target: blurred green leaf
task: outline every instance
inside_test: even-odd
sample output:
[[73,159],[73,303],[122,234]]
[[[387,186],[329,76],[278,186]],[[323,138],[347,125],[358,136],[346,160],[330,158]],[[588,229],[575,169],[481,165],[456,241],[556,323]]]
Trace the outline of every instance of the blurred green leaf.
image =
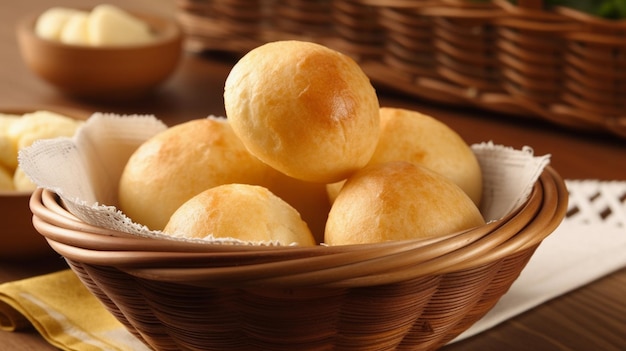
[[[626,19],[626,0],[544,0],[544,4],[547,9],[557,6],[568,7],[589,14],[607,19],[617,20]],[[517,3],[517,0],[510,0],[514,3]]]

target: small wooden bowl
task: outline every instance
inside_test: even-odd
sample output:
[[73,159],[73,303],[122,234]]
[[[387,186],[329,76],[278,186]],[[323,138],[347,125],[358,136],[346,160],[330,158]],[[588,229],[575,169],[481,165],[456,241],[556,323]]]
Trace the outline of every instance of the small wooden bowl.
[[27,66],[38,76],[63,92],[73,96],[101,100],[129,100],[147,95],[162,83],[175,71],[181,56],[183,35],[175,20],[144,14],[133,13],[133,15],[149,24],[157,36],[150,44],[130,46],[102,46],[70,45],[55,41],[44,39],[35,34],[34,27],[38,15],[31,15],[19,21],[17,28],[17,38],[21,54]]
[[[29,200],[32,194],[30,191],[14,191],[0,190],[0,223],[4,224],[0,232],[0,261],[15,261],[24,260],[56,254],[50,247],[47,242],[34,228],[32,222],[32,213],[29,207]],[[41,107],[39,108],[0,108],[1,113],[20,115],[40,110],[46,110],[58,113],[68,117],[83,120],[87,118],[87,114],[77,110]]]
[[24,259],[28,259],[54,253],[47,243],[35,229],[32,224],[32,214],[29,208],[29,199],[32,192],[18,191],[0,191],[0,219],[3,223],[3,228],[0,232],[0,260],[5,261],[11,261]]

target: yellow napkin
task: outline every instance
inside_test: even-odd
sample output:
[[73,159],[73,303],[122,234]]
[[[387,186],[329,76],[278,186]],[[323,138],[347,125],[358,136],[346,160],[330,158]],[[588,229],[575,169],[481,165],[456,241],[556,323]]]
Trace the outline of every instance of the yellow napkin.
[[19,330],[32,324],[49,343],[63,350],[98,351],[102,350],[121,351],[150,350],[123,327],[83,285],[70,269],[58,272],[17,281],[0,284],[0,329],[7,331]]

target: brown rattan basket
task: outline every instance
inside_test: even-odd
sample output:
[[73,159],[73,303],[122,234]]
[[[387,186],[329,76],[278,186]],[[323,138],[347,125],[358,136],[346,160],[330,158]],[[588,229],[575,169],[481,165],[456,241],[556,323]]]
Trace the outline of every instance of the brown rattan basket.
[[509,116],[540,118],[573,129],[612,134],[626,138],[626,22],[601,19],[569,8],[557,7],[549,11],[542,9],[542,0],[520,0],[518,7],[505,0],[472,1],[468,0],[177,0],[178,20],[187,36],[188,48],[197,51],[216,50],[242,54],[266,42],[285,39],[293,39],[315,41],[348,54],[356,59],[374,83],[425,99],[460,106],[470,106],[503,113]]
[[82,281],[132,333],[156,350],[431,350],[441,347],[465,330],[485,314],[510,287],[543,239],[559,225],[567,209],[567,190],[561,177],[548,166],[534,186],[529,198],[524,205],[504,218],[474,229],[434,239],[332,247],[268,247],[203,244],[138,237],[88,225],[67,212],[54,192],[40,189],[33,194],[30,204],[36,229],[46,238],[53,249],[63,256]]

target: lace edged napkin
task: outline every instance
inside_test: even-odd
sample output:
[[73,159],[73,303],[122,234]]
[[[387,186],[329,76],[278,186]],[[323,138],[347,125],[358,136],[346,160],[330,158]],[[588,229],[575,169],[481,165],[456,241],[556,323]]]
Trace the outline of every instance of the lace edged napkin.
[[[52,190],[60,196],[68,210],[82,220],[90,224],[134,235],[148,236],[171,240],[189,240],[165,235],[134,222],[117,208],[118,181],[126,162],[134,150],[144,141],[168,127],[153,116],[126,116],[98,113],[90,117],[73,138],[62,138],[42,140],[20,151],[19,162],[26,174],[40,187]],[[549,155],[535,156],[530,146],[519,150],[489,142],[471,145],[483,171],[483,197],[481,211],[487,221],[499,219],[525,202],[535,182],[543,170],[549,163]],[[239,240],[209,239],[204,242],[242,244]]]
[[[552,235],[542,243],[519,278],[491,312],[452,342],[473,336],[548,300],[584,285],[626,265],[626,200],[626,182],[572,181],[567,182],[570,196],[568,216]],[[94,114],[74,138],[41,141],[20,153],[20,163],[28,175],[40,186],[56,191],[75,215],[89,223],[127,232],[131,235],[160,235],[139,224],[134,223],[116,208],[117,180],[125,162],[135,148],[144,140],[167,127],[153,116],[122,116],[106,114]],[[69,332],[78,332],[92,350],[129,350],[137,346],[136,339],[113,323],[106,326],[115,332],[97,334],[97,339],[93,339],[93,331],[103,327],[95,322],[99,318],[83,318],[86,313],[95,316],[108,314],[84,288],[70,270],[0,285],[0,320],[14,327],[32,323],[49,342],[62,349],[75,349],[67,343],[77,337]],[[536,179],[549,161],[549,155],[536,157],[530,148],[516,150],[487,142],[472,146],[483,169],[485,181],[485,195],[482,210],[487,220],[497,219],[523,203]],[[92,306],[89,311],[72,308],[61,300],[45,297],[34,300],[24,291],[45,291],[51,289],[58,291],[52,297],[69,293],[75,297],[71,306]],[[63,328],[56,328],[59,319],[68,324]],[[59,285],[59,278],[66,282]]]

